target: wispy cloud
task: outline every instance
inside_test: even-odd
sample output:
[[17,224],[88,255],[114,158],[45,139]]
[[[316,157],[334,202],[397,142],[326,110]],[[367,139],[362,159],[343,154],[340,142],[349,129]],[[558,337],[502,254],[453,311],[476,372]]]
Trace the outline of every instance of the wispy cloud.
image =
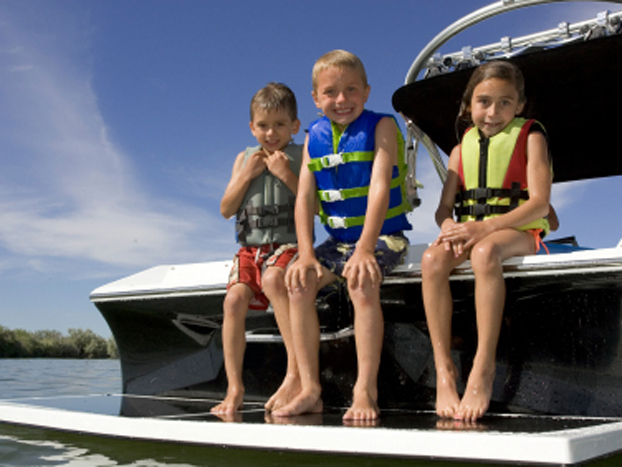
[[0,48],[0,96],[4,104],[0,107],[0,156],[3,168],[0,178],[0,246],[3,258],[0,262],[0,271],[18,267],[40,270],[56,268],[61,264],[75,271],[86,264],[115,267],[141,267],[169,261],[197,261],[211,258],[208,243],[200,240],[208,237],[210,228],[217,229],[222,221],[214,222],[205,211],[177,205],[146,192],[137,180],[131,158],[108,137],[107,126],[98,107],[97,96],[92,87],[88,69],[81,63],[75,63],[62,51],[30,39],[27,32],[4,22]]

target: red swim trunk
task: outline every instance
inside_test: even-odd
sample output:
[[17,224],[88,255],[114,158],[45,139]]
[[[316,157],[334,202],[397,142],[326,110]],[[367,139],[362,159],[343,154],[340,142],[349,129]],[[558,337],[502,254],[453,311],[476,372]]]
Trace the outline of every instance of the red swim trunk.
[[233,285],[239,283],[247,285],[255,294],[250,303],[249,308],[255,310],[267,310],[269,303],[269,299],[262,293],[261,278],[267,267],[276,266],[285,270],[297,257],[298,250],[296,244],[267,244],[259,247],[241,247],[234,259],[233,266],[230,273],[227,288],[228,289]]

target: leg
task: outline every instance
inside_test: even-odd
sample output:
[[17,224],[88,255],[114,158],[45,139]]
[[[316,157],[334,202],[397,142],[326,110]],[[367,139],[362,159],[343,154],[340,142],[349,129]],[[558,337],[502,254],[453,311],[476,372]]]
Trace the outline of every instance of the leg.
[[456,388],[457,370],[451,356],[451,350],[453,302],[449,284],[449,276],[452,270],[467,258],[463,255],[456,259],[451,251],[445,251],[444,245],[430,247],[423,255],[421,267],[422,271],[422,293],[430,337],[432,345],[437,376],[437,387],[436,410],[437,414],[442,417],[453,417],[459,409],[460,401]]
[[224,318],[222,330],[222,336],[224,356],[224,362],[228,383],[227,395],[222,403],[212,408],[211,411],[215,413],[231,413],[237,411],[242,405],[244,394],[244,388],[242,375],[245,346],[245,320],[249,304],[254,293],[246,284],[238,283],[230,287],[225,297],[224,304]]
[[344,420],[376,420],[379,416],[380,412],[377,402],[378,394],[377,381],[384,335],[384,323],[380,301],[379,288],[373,288],[369,286],[355,289],[348,287],[349,294],[354,306],[355,313],[354,322],[358,369],[357,379],[353,391],[353,403],[344,416]]
[[503,276],[502,262],[509,257],[523,255],[533,254],[533,237],[528,233],[507,229],[490,235],[476,245],[471,252],[471,262],[475,277],[475,299],[478,341],[472,369],[468,378],[466,390],[455,417],[469,421],[474,421],[482,417],[488,408],[492,394],[496,365],[496,353],[505,302],[505,282]]
[[285,377],[280,387],[264,406],[269,411],[277,410],[288,404],[299,393],[301,388],[297,362],[293,345],[289,306],[289,300],[284,281],[285,270],[277,266],[268,267],[262,278],[263,291],[270,301],[274,310],[276,320],[283,340],[287,355],[287,368]]
[[[316,287],[311,286],[306,289],[299,289],[291,290],[289,294],[290,320],[294,347],[301,383],[301,391],[289,404],[273,412],[273,415],[278,417],[299,415],[305,413],[317,413],[322,411],[321,388],[319,378],[319,340],[320,334],[319,323],[315,305],[317,293],[320,289],[337,279],[335,275],[324,268],[322,279]],[[316,284],[318,279],[314,270],[307,270],[307,284]]]

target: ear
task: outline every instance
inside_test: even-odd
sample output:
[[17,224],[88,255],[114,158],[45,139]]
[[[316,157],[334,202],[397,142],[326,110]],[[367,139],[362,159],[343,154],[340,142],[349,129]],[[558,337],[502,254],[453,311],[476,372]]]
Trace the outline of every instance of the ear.
[[311,90],[312,97],[317,108],[321,109],[320,102],[319,102],[317,94],[315,90],[313,90],[312,92]]
[[367,85],[364,91],[364,103],[366,103],[369,97],[371,89],[370,85]]
[[516,110],[516,115],[520,115],[522,112],[526,104],[526,101],[522,101],[524,102],[520,102]]
[[294,135],[298,133],[299,132],[301,123],[300,122],[297,118],[293,123],[292,128],[292,134]]
[[252,134],[256,137],[255,132],[254,122],[252,120],[249,122],[249,126]]

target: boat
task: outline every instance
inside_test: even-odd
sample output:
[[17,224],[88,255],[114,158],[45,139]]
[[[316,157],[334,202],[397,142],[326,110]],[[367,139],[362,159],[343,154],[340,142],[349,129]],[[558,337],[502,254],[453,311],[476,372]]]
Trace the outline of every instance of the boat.
[[[287,356],[272,313],[249,311],[247,319],[247,348],[244,361],[245,407],[228,425],[208,409],[224,397],[226,386],[221,338],[222,308],[231,261],[157,266],[97,288],[89,296],[109,325],[118,347],[122,370],[123,394],[114,396],[121,418],[99,413],[67,412],[63,401],[6,401],[0,404],[0,421],[48,426],[66,430],[143,439],[256,448],[382,456],[571,465],[622,452],[622,242],[605,249],[579,246],[573,237],[546,242],[551,254],[512,258],[504,263],[507,299],[498,352],[498,367],[489,413],[475,424],[438,420],[434,413],[435,373],[422,303],[420,261],[427,244],[411,245],[405,262],[383,281],[381,297],[386,326],[379,380],[379,403],[383,416],[368,430],[343,425],[340,415],[349,402],[357,371],[351,308],[344,288],[335,287],[322,292],[317,303],[321,326],[320,362],[325,412],[319,416],[294,417],[283,424],[264,413],[263,403],[275,392],[284,375]],[[503,59],[518,63],[529,85],[527,115],[546,123],[553,154],[565,155],[554,161],[555,183],[622,175],[622,160],[615,152],[616,118],[577,119],[576,115],[609,116],[621,103],[622,12],[599,14],[597,18],[574,24],[562,23],[550,30],[479,47],[466,47],[457,53],[441,55],[436,52],[448,40],[474,24],[515,9],[553,2],[545,0],[502,0],[475,11],[441,31],[416,57],[402,86],[393,94],[393,107],[406,119],[409,199],[414,207],[419,203],[416,174],[418,149],[424,145],[442,180],[446,172],[441,151],[447,155],[458,140],[450,123],[456,119],[458,102],[473,67],[486,60]],[[468,262],[455,270],[450,280],[454,301],[454,359],[459,370],[459,389],[464,389],[476,342],[473,302],[474,278]],[[599,164],[585,164],[585,154],[599,153]],[[575,134],[598,134],[599,138],[569,138]]]

